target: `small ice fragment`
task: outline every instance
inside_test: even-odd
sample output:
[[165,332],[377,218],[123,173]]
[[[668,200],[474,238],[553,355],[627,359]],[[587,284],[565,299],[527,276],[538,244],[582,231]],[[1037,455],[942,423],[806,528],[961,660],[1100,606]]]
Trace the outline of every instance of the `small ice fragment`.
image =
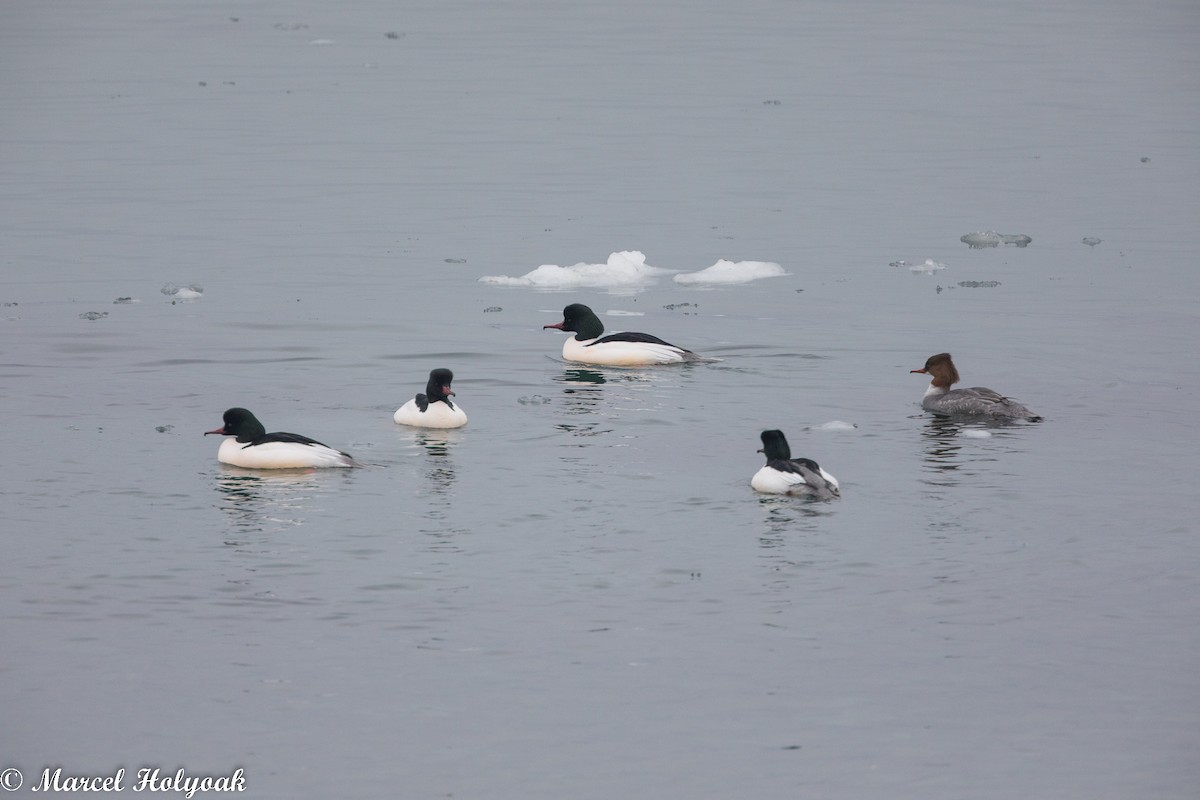
[[927,259],[922,264],[908,264],[909,271],[915,274],[922,274],[931,275],[938,271],[943,270],[947,267],[946,263],[935,261],[932,259]]
[[108,312],[89,311],[80,314],[78,318],[89,321],[95,321],[108,316]]
[[849,431],[857,429],[857,425],[849,422],[838,420],[834,420],[817,425],[811,427],[811,430],[833,432]]
[[973,428],[966,428],[961,431],[961,435],[968,438],[988,438],[992,437],[992,432],[983,429]]
[[713,265],[697,272],[678,274],[674,276],[674,282],[686,285],[723,285],[744,283],[765,278],[784,276],[788,274],[778,263],[771,262],[751,261],[732,262],[721,258]]
[[1085,237],[1080,241],[1084,244],[1090,247],[1094,247],[1102,242],[1101,238],[1096,237]]

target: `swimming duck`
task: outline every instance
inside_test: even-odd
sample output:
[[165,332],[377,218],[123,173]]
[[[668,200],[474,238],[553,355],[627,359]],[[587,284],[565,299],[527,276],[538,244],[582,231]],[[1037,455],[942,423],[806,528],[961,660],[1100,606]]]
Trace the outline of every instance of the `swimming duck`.
[[317,467],[352,467],[358,465],[349,454],[336,450],[305,436],[285,432],[267,433],[260,421],[245,408],[229,408],[223,415],[223,427],[204,433],[227,436],[218,450],[218,460],[223,463],[251,469],[291,469]]
[[395,423],[418,427],[446,429],[461,427],[467,424],[467,416],[461,407],[454,404],[449,397],[456,395],[451,389],[453,374],[449,369],[439,368],[431,371],[424,393],[418,393],[414,399],[408,401],[395,412],[394,419]]
[[767,462],[751,479],[751,487],[760,493],[803,496],[825,500],[840,497],[840,487],[837,479],[819,466],[815,461],[805,458],[792,459],[789,445],[783,432],[779,430],[764,430],[760,436],[764,447],[757,452],[765,454]]
[[995,418],[1040,420],[1041,418],[1022,404],[991,389],[981,387],[954,389],[949,388],[960,380],[958,373],[949,353],[941,353],[928,357],[924,367],[909,372],[932,375],[932,380],[922,399],[922,408],[937,414],[951,416],[986,416]]
[[635,332],[621,332],[604,336],[604,325],[587,305],[571,304],[564,308],[562,322],[546,326],[542,329],[556,329],[577,334],[565,341],[562,353],[565,361],[604,366],[644,366],[709,360],[703,357],[648,334]]

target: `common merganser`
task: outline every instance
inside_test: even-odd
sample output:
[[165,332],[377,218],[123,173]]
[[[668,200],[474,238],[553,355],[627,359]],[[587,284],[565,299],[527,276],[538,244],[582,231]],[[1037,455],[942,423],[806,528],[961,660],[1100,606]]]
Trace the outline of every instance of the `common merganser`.
[[267,433],[260,421],[245,408],[229,408],[223,415],[223,427],[204,433],[234,437],[223,440],[218,452],[218,460],[223,463],[251,469],[290,469],[320,467],[353,467],[358,465],[349,454],[336,450],[305,436],[285,432]]
[[789,445],[783,432],[779,430],[765,430],[761,434],[763,448],[757,451],[766,455],[767,463],[752,477],[751,487],[760,493],[797,495],[826,500],[841,496],[838,480],[819,466],[815,461],[805,458],[792,459]]
[[449,398],[455,394],[451,389],[453,374],[450,369],[439,368],[431,371],[424,393],[420,393],[400,407],[394,414],[394,421],[399,424],[419,427],[445,429],[461,427],[467,424],[467,417],[462,408],[455,405]]
[[562,323],[545,325],[543,329],[556,329],[577,334],[565,341],[563,348],[563,359],[572,362],[605,366],[640,366],[709,360],[704,357],[645,333],[623,332],[603,336],[604,325],[590,308],[581,304],[572,304],[564,307]]
[[1033,420],[1041,420],[1039,416],[1018,402],[987,388],[979,387],[951,390],[951,386],[959,381],[959,376],[949,353],[939,353],[928,358],[924,367],[909,372],[932,375],[932,380],[922,399],[922,407],[928,411],[945,416],[986,416],[1008,419],[1026,418]]

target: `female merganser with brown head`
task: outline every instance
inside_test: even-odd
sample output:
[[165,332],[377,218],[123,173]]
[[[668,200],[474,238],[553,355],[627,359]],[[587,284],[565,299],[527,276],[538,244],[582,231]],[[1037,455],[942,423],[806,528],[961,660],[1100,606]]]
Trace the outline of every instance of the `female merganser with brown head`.
[[222,443],[218,452],[218,460],[223,463],[251,469],[292,469],[322,467],[353,467],[358,465],[351,456],[307,437],[285,432],[267,433],[265,428],[251,412],[243,408],[230,408],[223,415],[223,427],[205,433],[229,436]]
[[590,308],[581,304],[572,304],[564,307],[563,322],[543,327],[576,333],[563,346],[563,359],[572,362],[605,366],[640,366],[710,360],[646,333],[622,332],[603,336],[604,328],[600,320]]
[[957,389],[949,388],[960,380],[950,353],[939,353],[928,358],[924,367],[910,372],[931,375],[932,380],[922,399],[922,408],[937,414],[951,416],[986,416],[996,418],[1041,420],[1039,416],[1018,402],[987,388],[980,387]]
[[419,393],[395,412],[394,419],[395,423],[418,427],[445,429],[461,427],[467,424],[467,416],[461,407],[455,405],[449,398],[455,394],[451,389],[453,374],[449,369],[439,368],[431,371],[424,393]]
[[838,481],[811,459],[803,458],[792,459],[789,446],[785,436],[780,430],[766,430],[761,433],[763,448],[757,451],[766,455],[767,463],[752,477],[751,487],[760,493],[803,496],[825,500],[840,497],[840,487]]

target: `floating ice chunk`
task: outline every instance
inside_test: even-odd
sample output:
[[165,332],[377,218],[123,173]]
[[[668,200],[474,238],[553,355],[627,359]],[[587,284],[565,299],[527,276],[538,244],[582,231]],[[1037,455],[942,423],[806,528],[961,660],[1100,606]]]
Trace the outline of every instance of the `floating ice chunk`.
[[912,264],[905,262],[894,262],[898,265],[902,265],[907,266],[910,271],[915,274],[923,274],[930,275],[947,267],[945,263],[936,261],[932,259],[926,259],[923,263],[917,264]]
[[960,240],[971,248],[976,249],[991,247],[998,247],[1001,242],[1001,238],[998,233],[991,231],[985,232],[976,232],[963,235]]
[[162,286],[161,293],[177,300],[193,300],[202,297],[204,290],[202,286],[198,284],[193,284],[186,287],[180,287],[171,283]]
[[993,231],[984,231],[965,234],[959,239],[973,249],[978,249],[1001,246],[1001,244],[1022,247],[1026,247],[1033,239],[1027,235],[1021,234],[1014,235],[1002,234]]
[[713,265],[697,272],[676,274],[673,281],[686,285],[719,285],[744,283],[764,278],[784,276],[788,274],[779,264],[772,262],[749,261],[733,262],[721,258]]
[[961,431],[961,435],[968,438],[990,438],[993,434],[987,430],[976,428],[966,428]]
[[581,288],[638,289],[657,282],[657,277],[671,271],[647,265],[644,254],[639,251],[622,251],[612,253],[605,264],[578,263],[571,266],[543,265],[522,276],[485,276],[480,278],[479,282],[492,285],[536,288],[550,290],[563,290]]
[[857,429],[857,425],[852,423],[839,420],[834,420],[813,426],[809,429],[817,431],[838,432],[849,431]]
[[1082,243],[1091,247],[1094,247],[1102,242],[1101,238],[1096,237],[1092,237],[1084,237],[1081,241]]

